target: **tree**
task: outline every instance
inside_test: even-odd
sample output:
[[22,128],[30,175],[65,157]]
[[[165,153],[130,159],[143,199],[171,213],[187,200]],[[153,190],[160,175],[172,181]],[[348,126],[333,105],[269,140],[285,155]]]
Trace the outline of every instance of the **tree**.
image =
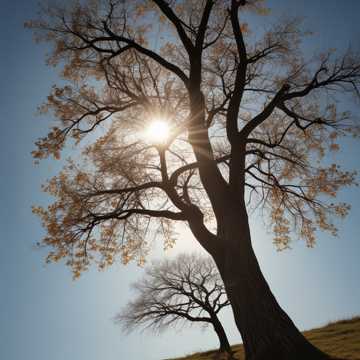
[[[359,56],[350,50],[338,57],[333,50],[305,61],[301,52],[301,38],[306,35],[297,19],[278,20],[264,32],[252,31],[244,19],[249,10],[263,15],[267,11],[260,0],[153,0],[149,1],[89,0],[65,5],[43,5],[39,19],[28,23],[40,41],[47,41],[54,45],[48,63],[61,67],[65,86],[55,86],[40,112],[52,111],[58,121],[47,136],[38,140],[34,157],[39,159],[51,155],[58,159],[67,139],[82,150],[79,161],[70,160],[61,173],[49,181],[44,189],[57,199],[47,208],[35,207],[34,212],[40,215],[48,232],[41,244],[51,248],[47,261],[66,259],[76,277],[94,261],[101,267],[111,264],[119,254],[125,263],[132,258],[143,264],[148,248],[148,242],[161,232],[165,237],[165,246],[173,245],[172,227],[175,222],[186,222],[196,239],[213,258],[222,277],[244,345],[247,359],[321,359],[327,357],[306,340],[278,304],[262,274],[251,244],[248,211],[261,206],[269,213],[275,235],[274,242],[279,249],[288,247],[290,234],[304,238],[308,246],[314,246],[316,229],[337,233],[332,219],[347,215],[349,205],[334,202],[338,190],[355,182],[355,173],[342,170],[337,164],[327,165],[325,154],[338,148],[340,136],[359,133],[350,113],[337,111],[337,101],[347,95],[359,96],[360,65]],[[160,138],[141,135],[155,117],[162,117],[169,130],[169,136]]]
[[157,331],[166,329],[171,326],[182,325],[189,325],[195,323],[200,323],[204,325],[212,325],[218,337],[220,345],[219,351],[231,354],[231,348],[224,329],[218,317],[220,310],[229,305],[223,283],[212,259],[208,257],[184,253],[171,260],[165,258],[160,262],[147,267],[144,277],[132,285],[137,294],[134,300],[128,303],[115,319],[122,324],[123,330],[127,332],[143,327]]

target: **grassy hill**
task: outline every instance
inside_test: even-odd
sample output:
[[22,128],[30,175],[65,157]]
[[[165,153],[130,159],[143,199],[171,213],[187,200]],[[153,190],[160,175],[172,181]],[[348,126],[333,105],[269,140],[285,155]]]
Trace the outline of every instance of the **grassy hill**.
[[[311,342],[325,352],[335,357],[353,360],[360,360],[360,316],[354,318],[330,323],[323,327],[305,331],[304,334]],[[201,353],[197,353],[184,357],[175,359],[178,360],[220,360],[219,354],[214,350]],[[235,345],[232,347],[235,352],[236,359],[243,360],[244,356],[242,345]]]

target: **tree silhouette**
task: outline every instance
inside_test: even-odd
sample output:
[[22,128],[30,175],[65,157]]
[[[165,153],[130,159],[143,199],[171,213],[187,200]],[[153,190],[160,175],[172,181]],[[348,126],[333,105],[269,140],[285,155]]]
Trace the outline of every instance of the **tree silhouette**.
[[224,329],[218,317],[220,310],[229,305],[223,283],[212,259],[194,254],[181,254],[172,260],[164,259],[160,262],[147,267],[145,276],[132,285],[137,294],[135,299],[128,303],[115,318],[121,324],[124,331],[129,332],[137,328],[144,328],[157,331],[180,325],[190,325],[194,323],[200,323],[204,325],[212,325],[219,339],[219,351],[231,354],[231,348]]
[[[174,222],[185,222],[197,240],[214,259],[223,280],[245,348],[247,359],[319,359],[327,357],[306,340],[278,304],[262,274],[252,247],[247,212],[259,206],[266,209],[275,234],[274,243],[281,249],[288,246],[291,233],[304,239],[308,246],[314,246],[316,229],[337,233],[331,218],[346,216],[350,206],[334,201],[338,190],[354,183],[355,173],[344,171],[336,164],[328,166],[320,161],[328,151],[338,150],[338,137],[359,133],[350,113],[337,111],[337,94],[359,96],[360,58],[350,50],[338,58],[332,50],[306,61],[302,57],[300,43],[304,34],[297,19],[279,20],[265,32],[253,31],[242,19],[249,10],[263,15],[267,12],[261,1],[171,0],[134,1],[90,0],[66,5],[42,5],[40,19],[28,23],[40,41],[48,41],[54,45],[47,62],[61,67],[65,86],[55,86],[39,112],[52,111],[58,121],[47,136],[38,140],[34,157],[38,159],[51,155],[58,159],[67,139],[83,151],[77,160],[70,160],[61,173],[49,181],[44,189],[57,199],[48,208],[34,207],[34,212],[40,215],[48,232],[41,244],[51,247],[48,262],[65,258],[77,277],[94,261],[101,267],[111,264],[119,254],[125,263],[133,258],[144,263],[150,240],[162,232],[166,247],[173,245],[172,227]],[[167,124],[169,135],[160,139],[144,135],[146,129],[159,116]]]

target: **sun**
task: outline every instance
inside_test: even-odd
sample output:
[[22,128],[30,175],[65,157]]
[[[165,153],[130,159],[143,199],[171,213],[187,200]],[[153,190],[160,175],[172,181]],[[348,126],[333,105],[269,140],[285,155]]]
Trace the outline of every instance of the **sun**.
[[169,127],[166,121],[165,121],[161,119],[154,119],[150,124],[146,132],[146,137],[152,142],[157,144],[161,144],[165,143],[168,139],[170,134]]

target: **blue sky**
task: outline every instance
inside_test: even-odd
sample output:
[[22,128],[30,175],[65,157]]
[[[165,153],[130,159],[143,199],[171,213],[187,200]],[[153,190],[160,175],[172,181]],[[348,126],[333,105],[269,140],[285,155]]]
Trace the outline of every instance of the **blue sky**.
[[[30,155],[35,139],[46,132],[47,120],[35,116],[36,108],[45,98],[51,86],[57,79],[57,71],[44,65],[45,46],[33,44],[31,33],[23,29],[23,22],[35,16],[37,0],[1,0],[0,50],[0,63],[0,119],[1,123],[0,140],[1,175],[0,180],[1,206],[0,213],[0,358],[8,360],[65,360],[162,359],[216,347],[217,340],[211,329],[203,331],[196,327],[179,332],[169,331],[160,335],[139,332],[125,337],[112,320],[118,309],[131,299],[129,284],[141,276],[143,270],[134,265],[116,265],[103,273],[93,269],[74,282],[69,271],[62,264],[43,266],[44,251],[35,250],[34,245],[43,235],[39,220],[31,214],[31,204],[47,201],[40,191],[40,184],[56,172],[62,164],[44,161],[40,166],[34,166]],[[280,303],[301,329],[321,325],[327,322],[360,313],[360,232],[359,228],[360,202],[360,188],[352,188],[341,193],[341,199],[352,203],[351,215],[342,223],[337,239],[321,233],[315,249],[307,249],[303,243],[294,241],[293,250],[277,253],[271,242],[271,234],[265,232],[261,218],[252,218],[252,231],[255,249],[264,273]],[[359,1],[314,0],[310,2],[275,0],[268,2],[275,15],[282,13],[306,16],[305,24],[315,32],[307,44],[307,52],[328,47],[342,49],[351,43],[354,48],[360,48]],[[345,149],[336,157],[345,167],[360,170],[360,142],[348,141]],[[176,248],[167,254],[155,249],[153,257],[170,256],[179,251],[197,249],[195,242],[185,230],[181,229],[181,235]],[[230,311],[222,317],[232,343],[240,342],[240,338],[235,328]]]

